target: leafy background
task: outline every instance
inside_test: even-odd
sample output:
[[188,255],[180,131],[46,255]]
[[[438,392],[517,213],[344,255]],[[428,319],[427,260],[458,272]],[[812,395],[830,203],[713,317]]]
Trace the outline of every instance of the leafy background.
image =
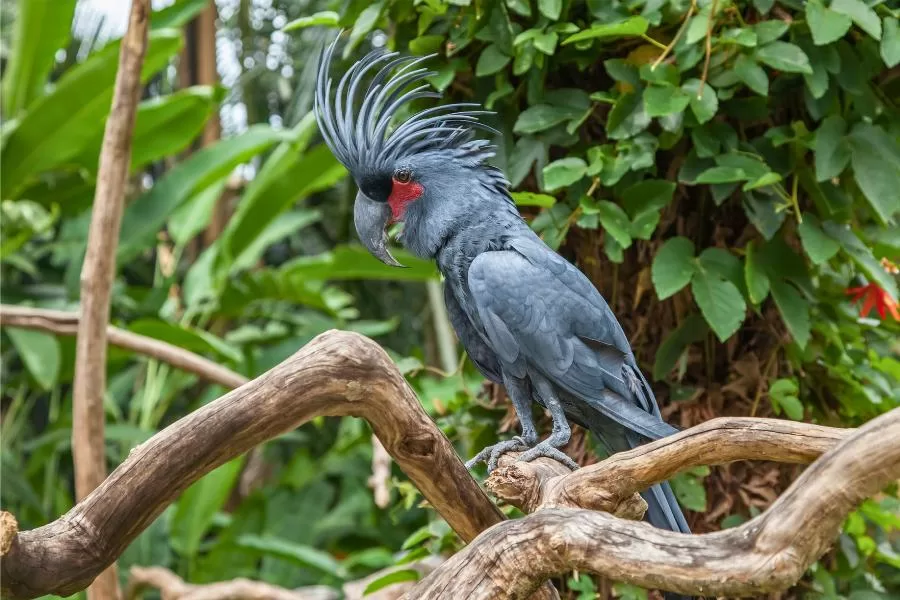
[[[861,0],[631,0],[381,0],[219,0],[216,45],[221,85],[199,85],[186,57],[197,50],[196,30],[189,25],[207,1],[177,0],[155,12],[119,254],[112,313],[116,325],[202,353],[252,378],[273,366],[323,330],[338,326],[371,335],[392,352],[430,413],[466,457],[516,426],[502,391],[486,386],[447,333],[434,267],[402,255],[410,270],[389,270],[355,245],[352,223],[353,184],[318,139],[310,111],[315,62],[320,44],[347,28],[343,69],[374,44],[416,54],[436,53],[432,83],[449,101],[475,100],[496,111],[498,162],[509,173],[520,208],[545,241],[586,271],[619,315],[669,421],[684,428],[719,415],[775,416],[849,428],[900,405],[900,320],[896,315],[900,196],[900,30],[896,3]],[[126,552],[119,565],[164,565],[196,584],[243,576],[291,587],[314,584],[337,586],[383,567],[457,549],[460,544],[395,467],[389,507],[377,508],[367,482],[371,472],[371,434],[364,423],[349,418],[314,421],[218,469],[185,492]],[[75,310],[100,143],[112,92],[119,34],[75,0],[2,2],[2,245],[0,251],[3,302]],[[28,529],[52,520],[73,505],[70,439],[74,339],[4,327],[2,355],[2,504]],[[838,542],[787,596],[866,599],[900,594],[900,507],[893,487],[849,516]],[[107,452],[110,468],[122,461],[131,447],[224,391],[156,361],[112,348],[108,365]],[[731,527],[765,509],[799,472],[784,465],[740,462],[678,475],[674,485],[696,532]],[[575,575],[559,584],[568,598],[646,597],[645,590]],[[599,457],[592,441],[577,429],[567,451],[586,465]],[[201,145],[195,139],[218,116],[222,139]]]

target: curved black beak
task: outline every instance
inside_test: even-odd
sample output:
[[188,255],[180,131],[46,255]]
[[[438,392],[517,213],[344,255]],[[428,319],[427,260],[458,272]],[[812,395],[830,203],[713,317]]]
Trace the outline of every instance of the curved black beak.
[[387,247],[388,237],[385,230],[391,216],[391,209],[387,202],[377,202],[371,199],[359,190],[354,205],[354,220],[356,229],[361,241],[371,254],[387,265],[397,267],[404,267],[390,253]]

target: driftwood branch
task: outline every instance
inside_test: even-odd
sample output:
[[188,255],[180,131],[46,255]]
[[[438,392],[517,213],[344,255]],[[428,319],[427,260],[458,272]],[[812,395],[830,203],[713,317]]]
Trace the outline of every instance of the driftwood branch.
[[[611,486],[636,491],[685,467],[702,462],[719,463],[744,457],[804,462],[825,451],[766,512],[734,529],[702,535],[685,535],[657,529],[645,523],[622,520],[605,513],[569,508],[544,508],[524,518],[497,525],[453,557],[413,589],[407,597],[422,600],[434,598],[501,599],[524,598],[547,578],[574,570],[598,574],[637,585],[695,595],[720,596],[745,596],[786,589],[832,544],[846,515],[865,499],[900,477],[900,409],[894,409],[856,430],[843,431],[807,425],[760,420],[758,434],[750,434],[754,427],[751,419],[741,427],[728,429],[729,419],[694,428],[666,440],[609,459],[620,467],[598,467],[579,479],[575,473],[566,499],[594,499],[579,485],[591,481],[605,486],[598,478],[601,471],[633,475],[632,481],[614,480]],[[662,460],[670,452],[666,465],[657,467],[649,456]],[[755,447],[753,452],[741,447],[740,439]],[[686,447],[685,457],[676,457],[680,446]]]
[[441,557],[433,556],[406,565],[385,568],[362,579],[345,583],[340,591],[330,586],[308,586],[291,590],[270,584],[241,578],[200,585],[190,584],[168,569],[159,567],[132,567],[129,574],[129,581],[124,600],[139,600],[147,589],[158,589],[163,600],[340,600],[396,600],[415,585],[413,581],[396,582],[364,596],[365,589],[371,582],[395,571],[409,569],[417,571],[420,577],[427,575],[444,561]]
[[[216,467],[267,440],[291,430],[317,416],[357,416],[367,420],[386,449],[430,503],[463,539],[470,542],[482,531],[502,520],[502,514],[472,479],[450,443],[424,411],[414,393],[384,351],[374,342],[357,334],[333,331],[320,335],[286,361],[265,374],[179,420],[133,450],[127,459],[92,493],[59,519],[38,529],[18,533],[0,564],[0,580],[5,598],[30,598],[46,594],[67,595],[84,588],[128,546],[185,488]],[[545,598],[554,594],[544,587]]]
[[643,501],[637,493],[682,471],[698,465],[717,465],[739,460],[768,460],[789,463],[809,464],[855,431],[776,419],[746,418],[717,418],[676,434],[629,451],[616,454],[601,462],[572,472],[556,461],[544,458],[528,463],[515,462],[515,453],[501,457],[500,467],[493,472],[486,482],[488,489],[498,497],[529,513],[544,508],[580,508],[605,511],[626,518],[644,513]]
[[[127,29],[121,43],[111,110],[105,129],[99,161],[98,175],[85,258],[81,274],[81,318],[77,334],[73,403],[72,443],[75,472],[76,498],[82,499],[98,486],[106,476],[103,397],[106,385],[106,329],[109,318],[111,289],[115,275],[115,260],[125,197],[125,190],[131,159],[131,143],[136,111],[141,89],[141,70],[147,46],[149,21],[151,9],[150,0],[133,0]],[[88,598],[105,599],[118,597],[118,588],[115,570],[110,569],[95,581],[88,593]]]
[[[106,329],[106,337],[109,344],[157,359],[168,364],[230,389],[239,387],[248,381],[246,377],[199,355],[169,343],[127,331],[110,325]],[[79,313],[4,304],[0,304],[0,326],[39,330],[61,335],[75,335],[79,325]]]

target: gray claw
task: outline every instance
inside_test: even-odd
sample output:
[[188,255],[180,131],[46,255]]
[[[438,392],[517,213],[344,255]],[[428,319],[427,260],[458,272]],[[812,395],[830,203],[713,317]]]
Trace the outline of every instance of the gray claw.
[[530,447],[519,435],[510,440],[499,442],[483,449],[474,457],[465,463],[466,469],[471,469],[480,462],[486,462],[488,474],[497,468],[499,457],[506,452],[517,451],[527,451]]
[[576,470],[580,467],[576,462],[560,450],[555,447],[545,440],[524,453],[517,458],[517,462],[529,462],[539,457],[545,457],[557,460],[572,470]]

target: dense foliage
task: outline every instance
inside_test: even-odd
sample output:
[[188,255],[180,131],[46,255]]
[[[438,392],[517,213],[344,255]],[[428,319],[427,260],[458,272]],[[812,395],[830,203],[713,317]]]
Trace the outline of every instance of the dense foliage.
[[[121,236],[113,309],[114,324],[200,352],[248,376],[260,375],[326,328],[341,327],[374,336],[392,351],[430,413],[467,457],[513,426],[510,410],[467,364],[457,369],[458,348],[447,343],[433,266],[400,253],[407,270],[389,270],[352,243],[352,185],[318,137],[309,111],[311,76],[318,46],[347,27],[346,65],[374,44],[418,54],[436,52],[434,84],[450,100],[476,100],[496,111],[498,156],[534,229],[589,275],[619,315],[671,421],[685,427],[721,414],[771,416],[851,427],[900,405],[900,326],[896,264],[900,258],[900,30],[896,6],[875,0],[636,0],[400,0],[332,2],[220,2],[221,37],[239,44],[240,75],[232,87],[182,86],[171,65],[184,44],[183,27],[206,1],[180,0],[155,14],[144,74],[149,92],[137,115],[130,195]],[[367,481],[371,473],[371,434],[360,420],[319,420],[266,445],[261,454],[227,463],[191,488],[130,547],[120,564],[167,565],[195,583],[245,576],[291,587],[351,580],[384,566],[455,548],[458,542],[396,469],[389,508],[376,508]],[[78,62],[69,32],[76,1],[21,2],[14,11],[15,31],[3,56],[2,243],[2,302],[75,309],[100,144],[116,72],[117,40],[100,45]],[[2,502],[26,529],[49,521],[72,506],[71,404],[74,340],[4,327],[2,359]],[[158,362],[114,349],[110,352],[106,442],[110,467],[122,461],[131,447],[224,391]],[[889,490],[851,515],[836,547],[795,591],[820,597],[887,598],[900,592],[900,504]],[[739,463],[680,475],[674,486],[697,532],[731,526],[765,509],[796,473],[783,466]],[[213,145],[185,153],[218,105],[245,107],[250,122]],[[216,240],[202,240],[223,194],[235,209]],[[591,598],[602,583],[582,576],[568,581],[570,597]],[[577,431],[568,452],[589,461],[595,448]],[[618,595],[641,598],[643,591],[616,585]]]

